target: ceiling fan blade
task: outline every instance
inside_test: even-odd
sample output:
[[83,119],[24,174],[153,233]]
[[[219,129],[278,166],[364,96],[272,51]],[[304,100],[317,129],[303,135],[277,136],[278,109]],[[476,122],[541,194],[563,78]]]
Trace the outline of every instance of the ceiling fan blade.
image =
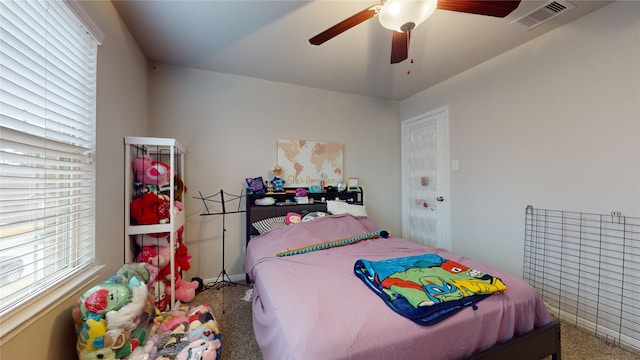
[[313,37],[308,41],[314,45],[319,45],[346,31],[367,20],[373,17],[377,14],[377,9],[381,5],[375,5],[368,8],[357,13],[333,26]]
[[408,47],[410,32],[400,32],[392,31],[392,39],[391,60],[391,64],[402,62],[408,58]]
[[497,1],[493,0],[468,1],[464,0],[438,0],[437,10],[438,9],[475,14],[498,17],[504,17],[508,15],[518,7],[521,1],[519,0],[510,1],[504,0]]

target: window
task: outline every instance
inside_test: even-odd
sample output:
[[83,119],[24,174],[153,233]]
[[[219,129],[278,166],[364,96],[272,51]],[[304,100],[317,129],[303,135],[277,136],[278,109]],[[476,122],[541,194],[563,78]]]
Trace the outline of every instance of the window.
[[97,41],[77,16],[77,6],[64,1],[0,1],[0,311],[1,321],[20,304],[54,296],[53,290],[94,265],[95,253],[95,166],[93,162],[95,150],[95,104]]

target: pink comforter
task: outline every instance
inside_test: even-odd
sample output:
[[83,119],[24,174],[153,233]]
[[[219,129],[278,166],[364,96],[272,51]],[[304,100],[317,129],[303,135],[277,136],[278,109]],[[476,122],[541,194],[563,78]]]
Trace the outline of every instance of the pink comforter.
[[[536,290],[519,278],[489,266],[450,253],[441,249],[431,248],[396,237],[367,240],[350,245],[285,257],[274,257],[275,253],[283,250],[351,237],[378,230],[378,226],[366,217],[354,217],[350,215],[334,215],[307,222],[279,228],[252,239],[248,245],[244,268],[254,281],[253,294],[253,320],[255,336],[265,359],[323,359],[459,359],[551,322],[550,315]],[[493,295],[477,304],[479,309],[466,308],[449,318],[432,326],[421,326],[395,313],[354,275],[353,265],[360,258],[377,260],[423,253],[434,253],[501,278],[508,288],[505,293]]]

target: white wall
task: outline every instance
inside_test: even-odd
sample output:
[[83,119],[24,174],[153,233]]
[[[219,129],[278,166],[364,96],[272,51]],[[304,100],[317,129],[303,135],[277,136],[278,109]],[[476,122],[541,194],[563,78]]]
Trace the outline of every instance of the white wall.
[[[188,189],[185,203],[187,211],[186,244],[193,257],[192,268],[185,277],[198,276],[204,279],[215,279],[222,269],[222,217],[201,217],[203,206],[201,201],[192,199],[199,192],[206,196],[216,194],[221,190],[238,195],[244,187],[244,178],[259,176],[269,178],[269,172],[276,163],[276,139],[299,139],[342,142],[344,146],[344,165],[345,177],[359,177],[365,192],[365,202],[370,215],[379,225],[397,233],[401,230],[399,190],[400,154],[397,102],[297,86],[225,74],[159,64],[159,72],[149,72],[151,136],[174,137],[188,149],[185,159],[185,182]],[[243,270],[245,239],[245,214],[226,215],[225,259],[227,274],[244,279]]]
[[[105,268],[101,273],[99,282],[106,280],[122,265],[124,258],[123,250],[124,228],[123,222],[124,204],[124,170],[123,166],[124,154],[123,136],[144,134],[148,132],[147,114],[147,83],[146,60],[109,1],[87,1],[80,3],[106,36],[98,51],[97,100],[97,143],[96,158],[97,180],[96,205],[96,255],[98,264],[104,264]],[[88,284],[83,288],[69,294],[30,326],[16,330],[18,333],[7,342],[1,343],[0,358],[6,360],[41,359],[66,360],[77,358],[75,347],[76,338],[71,317],[71,308],[80,295],[94,284]]]
[[450,112],[451,158],[459,161],[459,171],[452,172],[451,197],[453,251],[486,262],[518,275],[522,274],[524,223],[524,211],[528,203],[540,208],[602,213],[620,211],[627,216],[640,216],[640,3],[633,1],[618,1],[401,102],[399,115],[403,120],[448,104]]

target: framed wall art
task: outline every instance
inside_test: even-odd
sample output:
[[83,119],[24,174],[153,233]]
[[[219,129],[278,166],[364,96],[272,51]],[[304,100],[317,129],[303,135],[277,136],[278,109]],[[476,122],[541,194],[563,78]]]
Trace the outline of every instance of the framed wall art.
[[343,180],[343,160],[344,146],[342,143],[304,140],[295,140],[277,139],[277,164],[282,168],[283,172],[282,178],[285,182],[284,187],[308,187],[313,185],[320,184],[323,180],[325,186],[334,186]]

